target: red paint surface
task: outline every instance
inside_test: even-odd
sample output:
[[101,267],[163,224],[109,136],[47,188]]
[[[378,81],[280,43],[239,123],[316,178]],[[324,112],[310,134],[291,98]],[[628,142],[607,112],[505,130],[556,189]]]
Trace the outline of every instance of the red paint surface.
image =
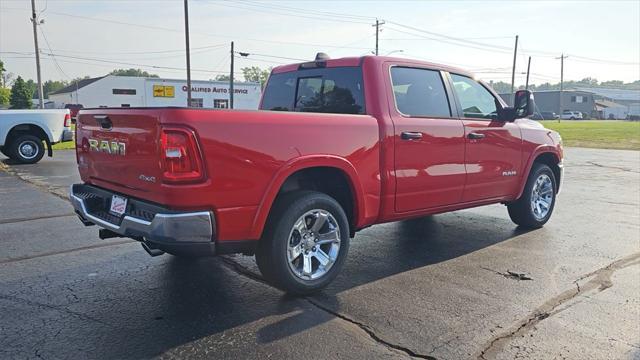
[[[219,241],[259,239],[268,214],[281,185],[293,172],[310,167],[333,167],[342,171],[350,182],[354,197],[357,229],[378,223],[515,199],[520,196],[527,175],[536,156],[548,151],[561,160],[562,151],[557,134],[532,121],[520,120],[511,123],[453,118],[447,119],[402,117],[395,108],[388,69],[392,65],[415,66],[470,75],[462,70],[429,63],[382,57],[330,59],[326,66],[362,66],[367,115],[353,115],[260,111],[214,110],[169,108],[125,109],[85,109],[80,113],[77,130],[78,167],[83,181],[126,195],[180,210],[214,210]],[[205,177],[201,182],[187,184],[162,183],[162,165],[160,159],[160,126],[177,126],[193,130],[203,156]],[[88,138],[126,143],[126,156],[89,151]],[[100,128],[93,116],[106,114],[111,118],[114,127],[108,131]],[[400,140],[402,131],[416,131],[424,133],[420,141]],[[472,131],[486,133],[486,138],[471,141],[465,136]],[[295,71],[299,65],[277,67],[274,72]],[[516,176],[503,176],[502,171],[516,171]]]

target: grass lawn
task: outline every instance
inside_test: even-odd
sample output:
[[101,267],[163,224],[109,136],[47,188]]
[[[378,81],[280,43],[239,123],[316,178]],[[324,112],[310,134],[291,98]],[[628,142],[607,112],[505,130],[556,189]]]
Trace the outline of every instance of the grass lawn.
[[640,121],[601,121],[597,120],[589,121],[562,120],[559,124],[556,120],[540,121],[546,127],[557,131],[561,134],[565,146],[595,148],[618,149],[640,150]]
[[70,150],[75,149],[75,141],[70,141],[66,142],[63,142],[55,144],[52,146],[53,150]]
[[[73,141],[61,142],[53,145],[52,148],[54,150],[71,150],[75,149],[75,138]],[[71,131],[75,131],[75,124],[71,124]]]

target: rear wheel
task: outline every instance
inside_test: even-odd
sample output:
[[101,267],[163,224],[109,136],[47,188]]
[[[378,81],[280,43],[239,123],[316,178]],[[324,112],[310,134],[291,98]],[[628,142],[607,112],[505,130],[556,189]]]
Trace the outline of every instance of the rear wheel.
[[21,163],[30,164],[36,163],[41,160],[45,152],[45,148],[42,140],[34,135],[24,134],[26,135],[21,135],[11,142],[7,150],[7,152],[10,158]]
[[556,180],[553,171],[546,164],[535,163],[531,171],[521,198],[514,202],[508,205],[508,210],[511,220],[518,225],[529,228],[538,228],[543,226],[550,218],[555,205],[556,193]]
[[0,153],[1,153],[7,157],[10,157],[8,152],[4,146],[0,147]]
[[259,268],[264,277],[273,285],[291,294],[302,295],[313,293],[325,287],[337,276],[345,261],[349,246],[349,224],[345,213],[337,201],[326,194],[310,191],[298,191],[287,195],[277,201],[270,215],[265,233],[259,244],[256,259]]

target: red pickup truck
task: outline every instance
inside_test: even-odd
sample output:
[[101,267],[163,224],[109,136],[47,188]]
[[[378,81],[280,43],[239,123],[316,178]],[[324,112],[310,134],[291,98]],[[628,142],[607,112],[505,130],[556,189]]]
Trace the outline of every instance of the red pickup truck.
[[515,107],[508,107],[492,89],[464,70],[420,61],[376,56],[330,59],[319,57],[314,61],[277,67],[271,72],[258,111],[212,110],[185,108],[82,109],[77,122],[77,162],[83,183],[71,187],[70,199],[83,224],[100,226],[100,238],[129,237],[138,240],[152,256],[165,252],[179,256],[197,256],[236,253],[255,254],[259,268],[268,281],[287,292],[304,295],[322,288],[334,279],[344,264],[351,239],[358,230],[377,224],[495,203],[504,203],[513,222],[524,227],[541,227],[551,216],[562,177],[563,150],[560,135],[527,118],[533,111],[533,97],[529,91],[518,91],[514,98]]

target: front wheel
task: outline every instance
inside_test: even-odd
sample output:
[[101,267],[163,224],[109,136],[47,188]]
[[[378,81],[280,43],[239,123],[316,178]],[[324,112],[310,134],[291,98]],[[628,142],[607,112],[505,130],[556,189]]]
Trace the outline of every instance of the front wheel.
[[556,180],[553,171],[547,165],[536,163],[532,168],[524,190],[522,196],[515,202],[508,204],[508,210],[511,220],[518,225],[528,228],[538,228],[543,226],[550,218],[555,205],[556,195]]
[[35,136],[26,134],[19,136],[14,140],[12,141],[7,150],[9,157],[14,160],[26,164],[34,164],[41,160],[45,152],[45,148],[41,139]]
[[310,191],[298,191],[285,195],[277,201],[270,215],[264,235],[260,242],[256,256],[256,261],[261,272],[268,282],[288,293],[302,295],[313,293],[325,287],[336,277],[343,265],[349,249],[349,225],[346,214],[338,202],[326,194]]

